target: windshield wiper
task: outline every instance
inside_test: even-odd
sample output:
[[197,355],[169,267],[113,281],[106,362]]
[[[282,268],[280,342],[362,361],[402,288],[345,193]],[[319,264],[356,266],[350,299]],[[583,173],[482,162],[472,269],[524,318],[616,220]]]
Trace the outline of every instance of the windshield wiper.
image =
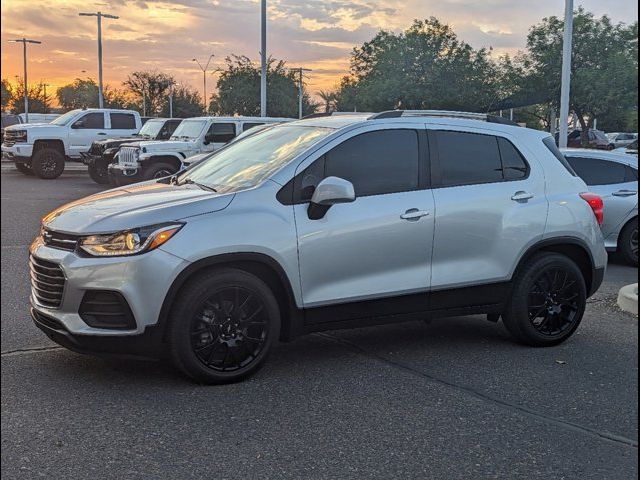
[[192,184],[197,186],[203,189],[211,191],[217,193],[216,189],[208,185],[202,183],[196,182],[189,178],[187,178],[182,181],[183,182],[176,184],[179,185]]

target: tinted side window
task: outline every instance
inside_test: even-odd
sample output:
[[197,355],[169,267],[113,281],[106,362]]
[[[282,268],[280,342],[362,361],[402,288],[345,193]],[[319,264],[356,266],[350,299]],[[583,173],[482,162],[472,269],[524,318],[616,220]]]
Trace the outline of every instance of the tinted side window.
[[543,143],[547,148],[556,158],[573,176],[577,176],[576,172],[575,172],[570,164],[562,153],[558,148],[552,136],[550,136],[543,139]]
[[213,123],[209,129],[208,134],[214,135],[212,141],[216,143],[226,143],[232,140],[236,135],[236,127],[235,123]]
[[252,128],[257,126],[264,125],[264,123],[244,123],[242,127],[242,130],[243,132],[248,130]]
[[111,129],[127,129],[136,130],[136,124],[134,115],[130,114],[122,113],[110,113]]
[[325,155],[325,177],[334,176],[346,179],[353,183],[355,190],[356,196],[377,195],[418,189],[419,179],[419,159],[418,136],[417,132],[413,130],[381,130],[358,135],[351,138],[334,148]]
[[498,143],[502,160],[503,176],[505,180],[515,180],[528,177],[528,166],[522,155],[511,142],[504,138],[498,137]]
[[626,171],[625,182],[637,182],[638,180],[638,169],[628,166],[626,166],[625,169]]
[[576,172],[588,185],[605,185],[625,182],[626,172],[625,165],[592,158],[570,157],[568,159],[573,168]]
[[460,132],[436,131],[438,155],[442,186],[477,184],[503,181],[503,176],[500,155],[497,138],[493,136]]
[[89,113],[83,116],[80,120],[83,122],[82,126],[76,127],[82,129],[104,129],[104,113],[95,113]]

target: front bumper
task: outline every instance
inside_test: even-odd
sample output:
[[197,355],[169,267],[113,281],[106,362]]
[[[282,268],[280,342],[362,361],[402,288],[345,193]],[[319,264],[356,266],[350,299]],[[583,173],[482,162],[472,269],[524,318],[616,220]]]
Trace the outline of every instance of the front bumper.
[[25,143],[16,143],[9,146],[3,143],[1,147],[2,154],[2,158],[13,161],[22,162],[29,162],[33,152],[33,145]]
[[[159,249],[136,256],[107,258],[82,257],[70,251],[48,247],[36,238],[30,249],[30,253],[38,259],[54,263],[60,266],[65,278],[61,302],[59,307],[53,308],[39,304],[33,292],[29,301],[35,312],[59,323],[61,327],[71,335],[113,337],[137,336],[144,333],[146,329],[157,324],[163,302],[171,284],[178,274],[187,266],[189,262]],[[79,310],[85,293],[91,290],[106,290],[120,293],[128,304],[135,320],[135,329],[119,330],[91,327],[80,317]]]

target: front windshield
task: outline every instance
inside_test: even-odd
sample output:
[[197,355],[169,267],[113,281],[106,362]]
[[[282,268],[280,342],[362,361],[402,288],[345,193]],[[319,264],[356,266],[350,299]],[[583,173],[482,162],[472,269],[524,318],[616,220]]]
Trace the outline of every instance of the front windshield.
[[181,122],[174,132],[171,138],[187,138],[194,139],[199,137],[207,122],[206,120],[186,120]]
[[138,135],[143,136],[147,136],[151,138],[155,138],[158,134],[164,125],[164,121],[160,120],[148,120],[142,127],[138,133]]
[[66,126],[81,110],[77,109],[76,110],[72,110],[64,114],[50,122],[50,124],[62,126]]
[[629,144],[626,148],[629,150],[638,150],[638,140],[635,140],[635,141]]
[[178,179],[179,183],[190,181],[213,187],[220,191],[230,191],[253,187],[283,166],[314,143],[334,132],[332,128],[320,127],[290,126],[283,125],[268,129],[257,135],[246,137],[240,142],[229,144],[226,148],[189,170]]

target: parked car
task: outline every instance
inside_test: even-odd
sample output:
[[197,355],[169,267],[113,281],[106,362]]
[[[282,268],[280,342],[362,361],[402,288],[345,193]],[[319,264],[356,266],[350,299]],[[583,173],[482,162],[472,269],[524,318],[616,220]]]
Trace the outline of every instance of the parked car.
[[278,123],[292,120],[283,118],[241,117],[198,117],[184,120],[175,131],[170,140],[162,142],[154,141],[137,142],[131,145],[125,143],[121,146],[109,168],[111,181],[117,185],[123,185],[155,178],[160,178],[174,174],[184,168],[184,160],[189,157],[200,153],[211,152],[223,146],[242,132],[256,126],[268,123]]
[[28,123],[27,120],[27,116],[23,113],[19,114],[22,123],[36,124],[39,123],[49,123],[57,118],[61,116],[61,114],[53,113],[48,114],[42,113],[28,113]]
[[88,167],[88,172],[91,178],[98,184],[109,184],[108,165],[112,163],[115,156],[121,145],[126,144],[134,146],[136,141],[150,141],[154,140],[161,141],[168,140],[182,120],[175,118],[171,119],[163,118],[154,118],[145,122],[139,132],[132,135],[127,136],[94,141],[91,146],[88,152],[81,153],[82,160]]
[[6,127],[22,123],[21,119],[18,115],[6,113],[1,113],[1,119],[0,142],[4,142],[4,131]]
[[618,148],[614,150],[614,152],[619,153],[625,154],[634,155],[637,157],[638,153],[638,140],[636,140],[631,143],[625,147]]
[[638,137],[637,133],[625,133],[615,132],[617,133],[612,133],[606,134],[613,148],[618,148],[625,147],[635,141]]
[[[586,147],[589,148],[604,150],[611,150],[613,147],[607,136],[602,131],[590,129],[587,134],[587,143]],[[578,130],[575,130],[569,133],[568,138],[567,146],[571,148],[582,148],[582,131]]]
[[616,153],[603,152],[581,149],[568,149],[563,152],[576,173],[585,181],[591,191],[597,194],[604,200],[604,221],[602,228],[606,249],[612,252],[617,251],[626,262],[638,267],[638,161],[637,157]]
[[180,175],[100,193],[58,208],[43,218],[42,231],[30,247],[31,311],[36,325],[55,341],[75,351],[170,355],[177,367],[200,383],[234,382],[256,371],[264,362],[274,342],[318,331],[461,314],[487,314],[492,321],[500,318],[515,340],[531,346],[555,346],[575,333],[584,313],[587,298],[600,288],[607,260],[601,229],[602,202],[574,172],[547,133],[504,124],[504,119],[478,114],[394,111],[372,115],[329,116],[281,124],[231,145]]
[[139,131],[141,124],[140,116],[137,112],[129,110],[107,109],[77,109],[68,112],[47,124],[28,124],[14,125],[5,129],[5,138],[1,148],[3,157],[13,160],[18,170],[27,175],[34,174],[43,179],[54,179],[61,175],[64,170],[66,160],[81,161],[81,153],[88,151],[93,141],[110,136],[122,136],[131,135]]

